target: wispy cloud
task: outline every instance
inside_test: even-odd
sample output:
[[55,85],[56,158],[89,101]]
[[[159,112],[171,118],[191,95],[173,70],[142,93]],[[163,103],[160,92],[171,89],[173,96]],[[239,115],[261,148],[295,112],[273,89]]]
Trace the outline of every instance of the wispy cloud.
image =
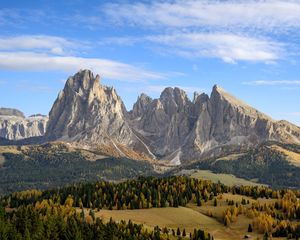
[[6,37],[0,37],[0,50],[10,50],[17,51],[28,50],[41,51],[61,55],[65,54],[71,51],[71,49],[78,48],[83,48],[84,44],[82,43],[76,43],[75,41],[71,41],[64,38],[55,36],[37,35],[22,35],[24,36]]
[[147,37],[151,41],[170,46],[172,46],[171,50],[180,55],[191,57],[208,57],[219,58],[226,62],[231,63],[238,61],[270,62],[278,60],[285,54],[281,44],[271,41],[230,34],[214,33],[188,33],[186,34],[182,34],[166,35]]
[[96,73],[99,73],[103,78],[125,81],[143,81],[157,79],[161,79],[165,77],[165,74],[150,71],[128,64],[116,61],[106,59],[94,58],[87,58],[71,56],[54,56],[46,54],[27,52],[0,52],[0,69],[9,70],[34,71],[63,71],[72,72],[87,68],[92,70]]
[[274,0],[262,1],[256,0],[244,1],[232,0],[228,1],[206,0],[176,0],[174,1],[154,1],[150,3],[115,3],[107,4],[103,10],[104,14],[115,23],[127,25],[152,27],[187,28],[212,28],[231,29],[235,30],[242,29],[262,29],[265,31],[285,31],[295,27],[300,28],[300,2],[293,0]]
[[244,85],[264,86],[300,86],[300,80],[259,80],[255,81],[243,82]]
[[89,45],[84,42],[75,41],[60,37],[44,35],[22,35],[24,36],[6,37],[0,37],[0,69],[9,70],[34,71],[63,71],[72,72],[87,68],[92,70],[105,78],[110,79],[126,81],[142,81],[154,79],[161,79],[165,77],[163,73],[158,73],[146,70],[141,67],[133,66],[133,65],[107,59],[99,58],[93,58],[79,57],[75,55],[80,55],[80,49],[83,49]]
[[151,33],[151,36],[122,37],[108,40],[111,44],[133,45],[140,41],[149,41],[157,45],[152,49],[159,49],[159,52],[165,54],[175,54],[185,57],[196,57],[200,58],[207,57],[219,58],[228,63],[235,63],[239,61],[271,63],[293,56],[299,55],[299,51],[293,42],[293,38],[286,39],[281,36],[287,33],[291,33],[296,36],[295,30],[300,28],[300,2],[293,0],[269,0],[265,1],[255,0],[244,1],[234,0],[223,1],[215,0],[175,0],[173,1],[159,1],[127,3],[120,2],[107,4],[101,9],[107,21],[111,21],[116,26],[123,26],[144,29]]
[[257,38],[227,33],[199,33],[181,32],[181,33],[158,35],[152,35],[140,37],[125,37],[104,39],[101,44],[108,44],[133,45],[140,42],[149,42],[158,44],[161,46],[166,46],[168,47],[159,48],[163,53],[174,54],[186,57],[193,57],[200,58],[198,57],[217,58],[221,59],[225,62],[232,63],[239,61],[262,62],[269,63],[285,57],[286,53],[285,44],[262,38]]

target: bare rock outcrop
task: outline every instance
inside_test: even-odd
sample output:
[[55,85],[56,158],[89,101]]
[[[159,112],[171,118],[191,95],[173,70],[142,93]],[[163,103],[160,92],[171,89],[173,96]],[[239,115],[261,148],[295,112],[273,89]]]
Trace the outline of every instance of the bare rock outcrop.
[[45,134],[48,117],[40,115],[36,115],[25,118],[24,114],[20,111],[15,109],[4,108],[0,108],[0,137],[5,138],[11,140],[19,140],[32,137],[42,136]]

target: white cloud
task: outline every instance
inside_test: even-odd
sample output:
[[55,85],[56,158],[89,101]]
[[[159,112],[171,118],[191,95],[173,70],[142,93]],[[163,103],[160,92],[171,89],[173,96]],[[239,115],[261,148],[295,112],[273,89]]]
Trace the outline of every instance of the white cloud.
[[163,74],[145,70],[141,68],[132,65],[106,59],[88,58],[69,56],[53,56],[46,54],[27,52],[0,52],[0,69],[7,70],[36,71],[62,71],[73,72],[82,69],[90,69],[96,73],[100,74],[104,78],[125,81],[142,81],[154,79],[161,79],[165,77]]
[[265,85],[270,86],[300,86],[300,80],[259,80],[255,81],[243,82],[244,85],[248,85],[261,86]]
[[109,19],[119,24],[147,26],[156,27],[186,28],[188,27],[234,29],[232,30],[243,29],[258,29],[282,31],[295,27],[300,27],[300,2],[295,0],[268,0],[264,1],[254,0],[245,1],[231,0],[227,1],[207,0],[177,0],[173,1],[154,1],[150,3],[119,3],[107,4],[103,11]]
[[220,58],[226,62],[232,63],[236,61],[254,61],[271,62],[280,58],[283,53],[283,51],[279,43],[277,43],[270,41],[230,34],[214,33],[188,33],[186,34],[180,34],[149,37],[149,40],[171,46],[176,47],[175,52],[176,51],[180,54],[193,57],[211,57]]
[[151,35],[138,38],[139,37],[110,38],[102,41],[103,44],[122,44],[129,45],[147,41],[158,44],[161,46],[167,46],[167,48],[163,47],[158,49],[161,52],[171,54],[175,54],[186,57],[196,57],[219,58],[228,63],[234,63],[238,61],[263,62],[268,63],[284,58],[286,54],[285,45],[271,40],[261,38],[257,38],[233,34],[227,33],[204,33],[183,32],[179,33],[162,35]]
[[0,37],[0,50],[6,50],[21,51],[25,50],[25,51],[34,49],[36,51],[41,51],[59,55],[65,54],[71,51],[71,49],[82,47],[84,45],[83,43],[79,44],[61,37],[41,35],[23,35],[25,36],[5,37]]

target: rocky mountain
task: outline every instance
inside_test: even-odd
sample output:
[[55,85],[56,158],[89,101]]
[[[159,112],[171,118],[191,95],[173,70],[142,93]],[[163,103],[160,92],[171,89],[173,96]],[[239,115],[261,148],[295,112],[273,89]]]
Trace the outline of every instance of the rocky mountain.
[[46,130],[46,125],[48,120],[48,116],[39,115],[35,115],[25,118],[24,114],[20,111],[15,109],[5,108],[0,108],[0,137],[11,140],[17,140],[44,135]]
[[[173,163],[178,164],[182,161],[186,162],[207,156],[212,157],[222,153],[226,146],[233,148],[245,147],[251,147],[266,141],[276,141],[288,143],[300,143],[300,131],[299,127],[285,121],[276,121],[264,114],[249,106],[231,95],[218,86],[214,86],[210,96],[204,93],[199,95],[195,94],[193,102],[190,101],[184,91],[177,88],[166,88],[162,93],[159,99],[152,100],[147,102],[143,101],[139,98],[131,113],[130,124],[134,129],[142,135],[154,154],[170,159]],[[136,106],[143,106],[143,111],[135,111]],[[147,99],[144,95],[142,99]]]
[[165,160],[174,164],[188,163],[197,160],[220,156],[235,151],[246,150],[268,141],[284,143],[300,144],[300,128],[286,121],[276,121],[234,97],[218,86],[214,86],[210,96],[204,93],[200,94],[195,93],[193,101],[189,99],[185,91],[181,89],[168,87],[163,91],[158,99],[153,99],[143,93],[139,96],[131,111],[127,111],[121,99],[114,88],[101,85],[99,76],[94,76],[90,70],[83,70],[68,78],[64,88],[59,94],[49,114],[49,122],[45,116],[34,115],[26,119],[21,111],[10,109],[0,109],[0,137],[15,140],[35,136],[45,135],[43,141],[62,141],[80,148],[96,149],[105,155],[126,157],[134,159],[152,159]]
[[59,94],[50,112],[46,136],[46,140],[54,140],[65,141],[102,149],[104,153],[139,158],[154,158],[167,160],[174,164],[178,164],[195,160],[206,157],[219,156],[227,148],[235,149],[252,147],[267,141],[274,141],[300,144],[300,128],[285,121],[276,121],[232,96],[220,87],[214,86],[211,94],[195,94],[193,101],[188,98],[187,93],[178,88],[167,88],[163,91],[158,99],[153,99],[143,93],[139,96],[131,111],[127,112],[121,99],[117,94],[114,88],[104,86],[100,84],[98,74],[95,78],[90,70],[83,70],[68,79],[64,88]]
[[144,111],[141,111],[140,115],[134,116],[135,111],[135,106],[139,105],[140,97],[134,107],[130,119],[130,126],[134,129],[141,135],[142,135],[152,152],[160,158],[162,157],[173,158],[171,155],[177,152],[184,143],[192,129],[194,120],[195,122],[193,111],[194,111],[193,104],[188,98],[186,93],[182,90],[178,88],[166,88],[162,93],[159,99],[148,101],[148,104],[143,107]]
[[71,142],[80,144],[81,147],[93,147],[102,149],[103,153],[110,155],[121,156],[126,156],[134,158],[145,158],[148,152],[147,147],[140,138],[136,136],[134,132],[128,124],[126,115],[127,113],[124,105],[121,99],[117,94],[114,88],[101,85],[99,76],[94,77],[93,73],[88,70],[83,70],[68,79],[63,90],[59,94],[49,114],[49,120],[45,137],[48,140],[54,140]]
[[224,150],[224,146],[233,147],[252,147],[267,141],[275,141],[285,143],[300,143],[300,128],[292,124],[285,121],[276,121],[232,96],[221,88],[215,85],[209,98],[206,94],[199,95],[194,104],[196,120],[194,126],[183,147],[184,156],[188,159],[192,157],[209,153],[208,156],[221,154]]

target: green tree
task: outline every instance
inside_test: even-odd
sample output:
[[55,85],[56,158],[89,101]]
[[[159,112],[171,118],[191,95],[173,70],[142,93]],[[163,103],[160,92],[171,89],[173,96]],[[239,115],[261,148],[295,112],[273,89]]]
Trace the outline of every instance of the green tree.
[[248,226],[248,232],[252,232],[253,231],[252,226],[250,223]]
[[181,232],[178,226],[177,231],[176,235],[178,236],[181,236]]

